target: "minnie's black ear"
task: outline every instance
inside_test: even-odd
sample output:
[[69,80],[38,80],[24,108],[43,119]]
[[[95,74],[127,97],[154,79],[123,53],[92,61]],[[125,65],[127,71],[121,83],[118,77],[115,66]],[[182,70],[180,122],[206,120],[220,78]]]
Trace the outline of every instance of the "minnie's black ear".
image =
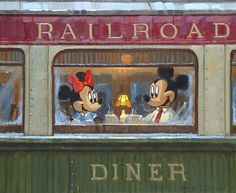
[[169,79],[169,78],[173,77],[174,73],[174,69],[171,67],[159,67],[158,70],[158,76],[161,78],[165,78]]
[[59,90],[58,96],[60,100],[66,100],[70,98],[71,90],[67,85],[64,85],[60,87]]
[[85,73],[83,72],[78,72],[77,71],[76,76],[80,81],[84,81],[85,77]]
[[184,90],[188,89],[189,85],[189,80],[187,75],[178,75],[175,80],[175,83],[178,89]]

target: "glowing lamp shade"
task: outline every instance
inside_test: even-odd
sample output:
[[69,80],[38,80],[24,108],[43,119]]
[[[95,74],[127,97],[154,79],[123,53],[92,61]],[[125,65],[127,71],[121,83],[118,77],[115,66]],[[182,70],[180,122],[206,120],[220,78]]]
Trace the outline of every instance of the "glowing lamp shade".
[[125,107],[129,107],[130,109],[131,105],[130,101],[127,95],[123,94],[122,94],[120,95],[119,95],[115,104],[116,107],[121,107],[119,106]]
[[[120,95],[119,95],[115,104],[116,107],[129,107],[130,109],[131,105],[130,101],[127,95],[123,94],[122,94]],[[126,114],[124,109],[121,110],[120,120],[122,123],[126,121]]]

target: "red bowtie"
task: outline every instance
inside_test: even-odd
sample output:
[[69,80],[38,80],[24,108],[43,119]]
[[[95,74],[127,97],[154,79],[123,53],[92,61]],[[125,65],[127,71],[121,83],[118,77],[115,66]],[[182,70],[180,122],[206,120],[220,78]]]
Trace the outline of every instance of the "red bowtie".
[[159,122],[161,118],[161,116],[163,112],[163,108],[160,107],[158,113],[155,118],[155,122],[158,123],[159,123]]

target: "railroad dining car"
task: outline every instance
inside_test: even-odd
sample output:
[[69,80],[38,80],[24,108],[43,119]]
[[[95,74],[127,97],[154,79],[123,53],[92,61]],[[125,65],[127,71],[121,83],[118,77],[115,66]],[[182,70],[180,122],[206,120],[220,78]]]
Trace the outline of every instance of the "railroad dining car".
[[236,193],[236,139],[234,135],[236,131],[236,3],[232,1],[219,2],[187,1],[60,1],[0,1],[0,164],[0,193],[159,193]]

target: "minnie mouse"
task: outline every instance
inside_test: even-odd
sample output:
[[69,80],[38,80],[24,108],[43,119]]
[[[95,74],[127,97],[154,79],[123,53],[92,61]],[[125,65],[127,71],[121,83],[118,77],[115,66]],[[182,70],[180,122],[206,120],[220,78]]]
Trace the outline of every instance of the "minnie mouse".
[[59,95],[59,99],[64,100],[70,99],[74,112],[73,116],[72,116],[71,120],[78,120],[81,122],[85,122],[94,121],[95,123],[99,123],[103,120],[97,116],[94,112],[98,110],[101,106],[102,100],[101,98],[99,101],[97,92],[94,89],[94,83],[92,80],[92,74],[91,70],[87,70],[86,73],[82,72],[75,73],[77,74],[75,75],[69,75],[68,78],[68,83],[72,86],[72,90],[67,86],[65,85],[60,87]]
[[178,89],[182,90],[186,90],[187,89],[189,85],[188,76],[186,75],[178,75],[174,81],[172,78],[174,74],[174,69],[171,67],[161,67],[159,68],[158,69],[158,74],[159,78],[154,81],[150,86],[150,96],[146,95],[144,95],[144,99],[147,103],[150,106],[156,108],[155,110],[146,117],[145,116],[144,121],[152,122],[157,123],[165,123],[170,121],[174,118],[175,114],[175,111],[170,107],[171,105],[176,99],[178,95]]

